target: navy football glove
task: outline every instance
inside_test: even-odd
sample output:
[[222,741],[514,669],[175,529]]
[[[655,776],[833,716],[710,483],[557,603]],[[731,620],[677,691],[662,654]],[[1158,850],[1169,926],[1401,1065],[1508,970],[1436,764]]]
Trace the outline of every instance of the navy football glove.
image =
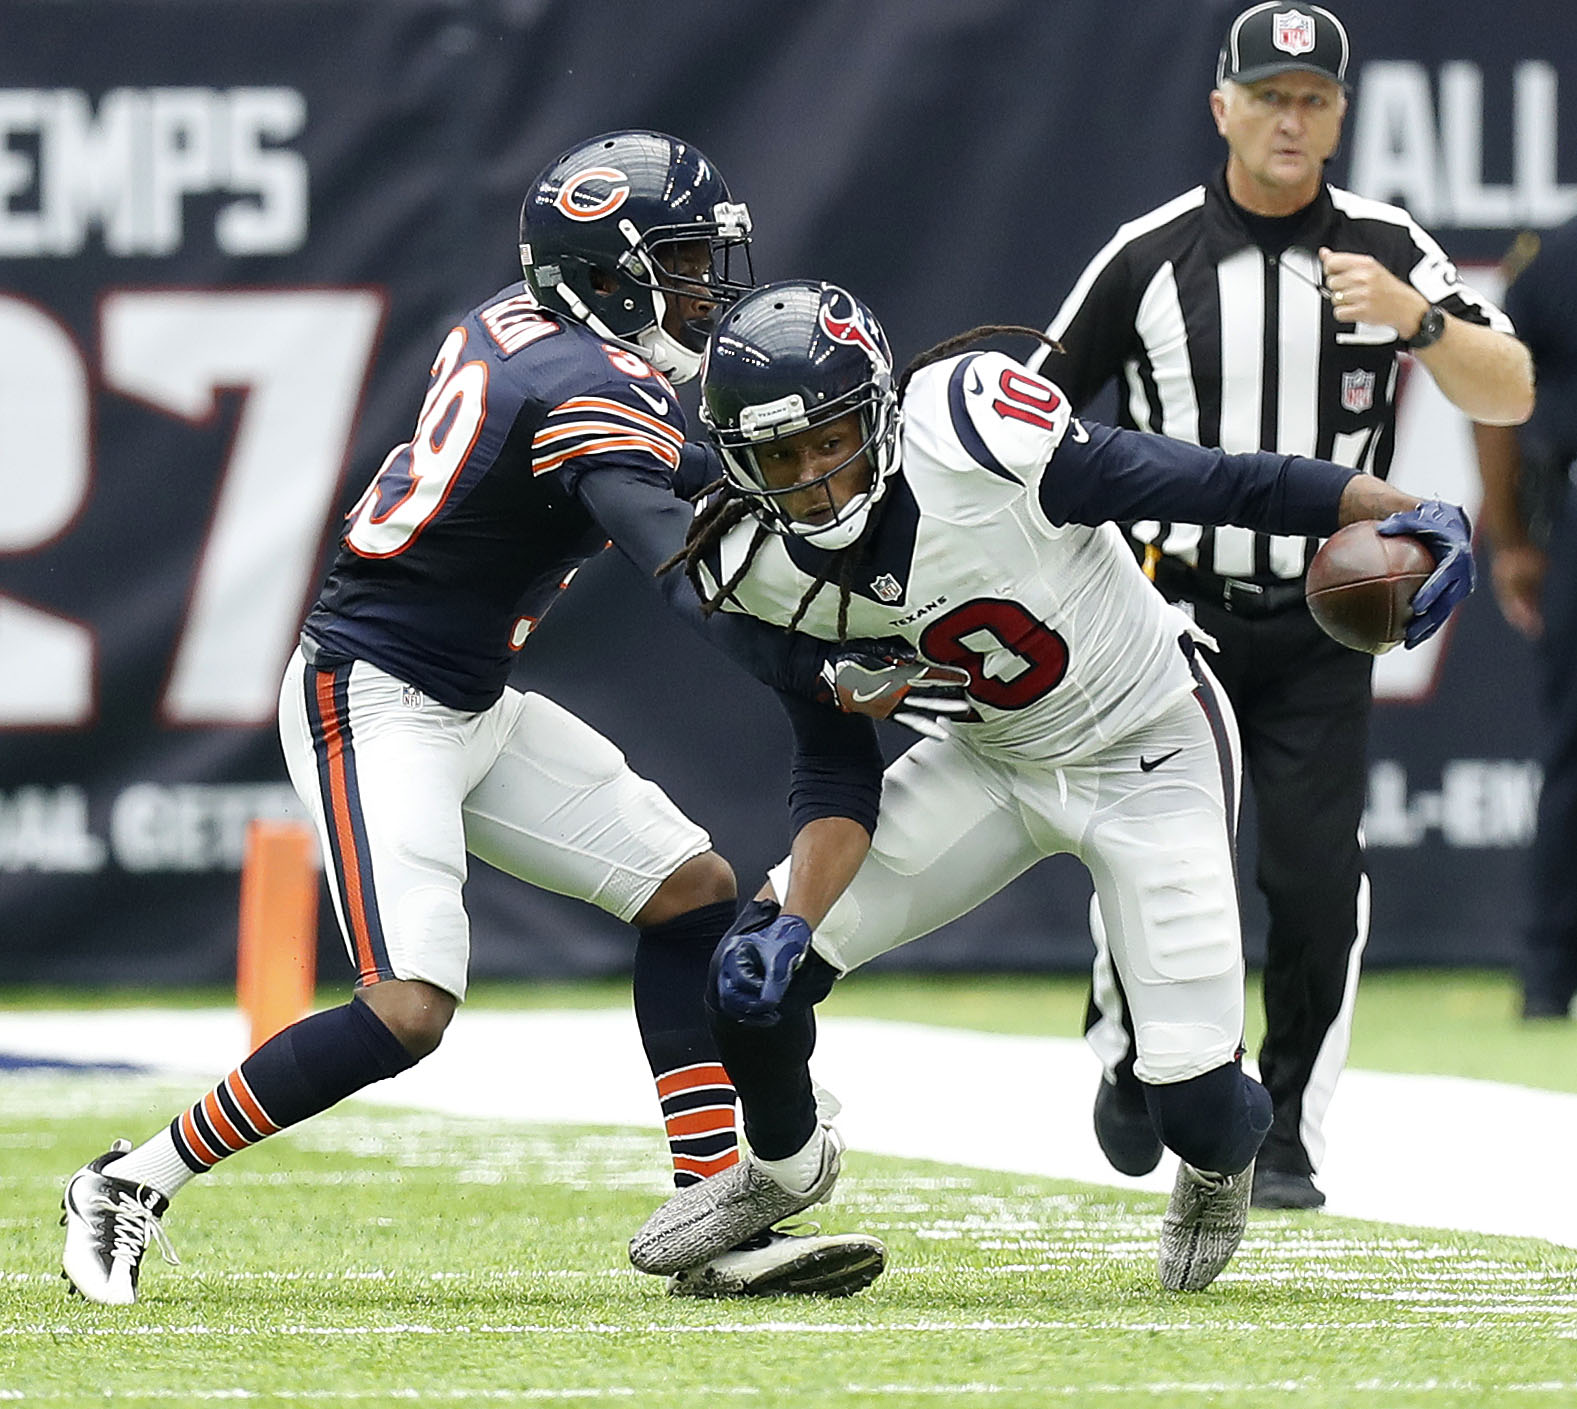
[[1405,644],[1408,649],[1418,646],[1442,627],[1456,606],[1472,592],[1477,578],[1471,548],[1471,527],[1463,509],[1439,500],[1428,500],[1415,509],[1394,514],[1378,523],[1377,532],[1388,537],[1407,533],[1422,540],[1436,560],[1436,571],[1421,585],[1412,601],[1413,615],[1406,628]]
[[965,692],[970,676],[962,668],[926,663],[905,641],[849,642],[847,650],[826,660],[820,675],[826,688],[825,699],[843,712],[898,722],[926,736],[945,737],[941,723],[949,718],[960,719],[973,713]]
[[782,913],[777,902],[751,901],[719,943],[713,963],[714,998],[720,1014],[748,1026],[769,1027],[780,1022],[780,1007],[795,972],[805,959],[811,940],[811,929],[802,917]]

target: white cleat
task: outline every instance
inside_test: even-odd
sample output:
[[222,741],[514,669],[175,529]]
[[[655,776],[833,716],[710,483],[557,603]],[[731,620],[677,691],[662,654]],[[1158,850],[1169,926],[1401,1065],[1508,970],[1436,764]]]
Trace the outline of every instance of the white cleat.
[[669,1295],[711,1298],[760,1297],[786,1295],[808,1295],[832,1298],[853,1295],[870,1285],[885,1270],[885,1246],[877,1239],[862,1234],[804,1235],[768,1230],[738,1247],[670,1277]]
[[629,1255],[636,1269],[656,1275],[671,1275],[710,1262],[785,1219],[829,1198],[840,1171],[842,1142],[831,1126],[823,1126],[826,1135],[819,1172],[809,1189],[801,1193],[784,1187],[747,1155],[730,1168],[677,1192],[648,1219],[629,1244]]
[[66,1185],[61,1222],[67,1230],[61,1270],[71,1290],[98,1304],[129,1305],[136,1301],[140,1263],[150,1242],[156,1242],[167,1264],[180,1264],[159,1219],[170,1204],[168,1198],[148,1185],[116,1178],[104,1169],[131,1149],[130,1141],[116,1140],[107,1152],[76,1172]]
[[1180,1166],[1162,1225],[1158,1263],[1161,1285],[1171,1291],[1198,1291],[1208,1286],[1230,1262],[1245,1233],[1255,1164],[1231,1176],[1196,1169],[1184,1162]]

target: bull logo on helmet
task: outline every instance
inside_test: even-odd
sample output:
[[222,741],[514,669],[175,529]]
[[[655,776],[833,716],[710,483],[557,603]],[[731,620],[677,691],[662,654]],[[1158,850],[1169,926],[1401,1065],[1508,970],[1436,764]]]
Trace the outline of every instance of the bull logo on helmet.
[[874,332],[864,311],[848,293],[838,289],[829,289],[818,310],[818,323],[827,336],[837,343],[863,348],[876,366],[889,369],[888,357],[882,347],[879,335]]
[[[562,214],[575,221],[591,221],[603,218],[618,209],[630,195],[629,179],[625,173],[610,167],[593,167],[575,173],[563,183],[553,204]],[[607,189],[598,190],[599,185]]]

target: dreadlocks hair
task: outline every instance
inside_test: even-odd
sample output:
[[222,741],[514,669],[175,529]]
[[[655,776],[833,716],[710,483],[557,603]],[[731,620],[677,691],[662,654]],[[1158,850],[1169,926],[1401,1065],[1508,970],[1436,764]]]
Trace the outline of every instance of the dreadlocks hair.
[[[754,513],[750,502],[731,479],[724,476],[703,488],[691,501],[697,503],[715,494],[715,499],[694,519],[681,549],[658,566],[654,575],[660,576],[681,565],[700,598],[703,617],[711,616],[733,592],[746,575],[755,556],[772,531],[760,522],[739,566],[713,595],[707,595],[699,567],[710,550],[739,523]],[[896,394],[900,403],[913,376],[921,369],[990,337],[1022,335],[1032,337],[1052,350],[1062,352],[1062,345],[1040,330],[1022,325],[986,324],[945,339],[910,360],[896,382]],[[837,641],[847,641],[848,616],[858,551],[874,528],[874,514],[857,541],[837,553],[839,600],[837,622]],[[785,629],[796,630],[812,604],[832,579],[819,574],[803,595]]]
[[1020,335],[1032,337],[1053,351],[1060,352],[1064,350],[1061,344],[1041,330],[1022,325],[1000,324],[985,324],[952,336],[919,354],[906,365],[896,384],[897,395],[901,401],[913,376],[920,370],[990,337]]
[[[724,477],[706,486],[694,496],[692,503],[717,496],[693,521],[682,547],[656,568],[653,576],[660,576],[681,565],[701,600],[703,618],[712,615],[733,592],[746,575],[757,552],[772,533],[765,523],[759,523],[737,570],[709,596],[700,574],[700,565],[715,545],[741,522],[755,513],[748,499],[731,480]],[[838,554],[840,598],[837,628],[839,642],[847,639],[847,619],[856,554],[848,549]],[[819,575],[802,597],[786,629],[793,632],[830,579]]]
[[680,565],[700,598],[703,618],[712,615],[744,577],[756,553],[770,531],[765,524],[759,524],[738,570],[713,595],[708,596],[700,575],[700,565],[707,553],[733,528],[752,513],[750,504],[727,477],[711,482],[692,497],[691,503],[699,503],[715,493],[715,500],[694,518],[681,548],[657,567],[653,576],[661,576]]
[[[765,523],[759,523],[737,570],[709,596],[700,575],[700,565],[712,548],[736,526],[754,513],[750,502],[732,481],[723,477],[702,489],[691,502],[699,502],[714,494],[716,498],[695,518],[680,549],[656,568],[653,576],[660,576],[681,565],[700,598],[703,617],[711,616],[733,592],[746,575],[757,552],[772,533]],[[864,536],[837,555],[839,564],[838,583],[840,590],[837,636],[839,643],[847,639],[847,619],[857,554],[851,550],[864,541]],[[794,631],[830,579],[819,575],[806,591],[785,629]]]

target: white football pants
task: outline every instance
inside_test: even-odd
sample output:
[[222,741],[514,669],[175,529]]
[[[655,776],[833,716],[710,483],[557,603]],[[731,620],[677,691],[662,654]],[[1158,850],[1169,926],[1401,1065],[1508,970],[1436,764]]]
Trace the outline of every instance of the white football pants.
[[[1234,857],[1240,757],[1236,725],[1225,695],[1196,657],[1197,687],[1148,724],[1080,763],[1062,766],[981,756],[960,735],[923,740],[888,769],[872,848],[852,882],[814,933],[813,948],[844,973],[973,909],[1043,857],[1070,852],[1088,866],[1104,916],[1110,956],[1125,984],[1137,1032],[1137,1074],[1152,1084],[1176,1083],[1206,1072],[1236,1057],[1243,1032],[1244,974]],[[788,860],[770,874],[777,896],[787,894]]]
[[363,661],[329,672],[307,666],[298,649],[287,667],[280,695],[280,733],[291,780],[317,827],[338,920],[361,985],[389,978],[424,980],[463,1000],[469,957],[469,924],[461,899],[469,853],[535,886],[590,902],[623,920],[631,919],[681,863],[710,849],[708,834],[687,819],[657,786],[633,773],[618,747],[566,710],[541,695],[508,689],[493,707],[478,714],[449,709]]

